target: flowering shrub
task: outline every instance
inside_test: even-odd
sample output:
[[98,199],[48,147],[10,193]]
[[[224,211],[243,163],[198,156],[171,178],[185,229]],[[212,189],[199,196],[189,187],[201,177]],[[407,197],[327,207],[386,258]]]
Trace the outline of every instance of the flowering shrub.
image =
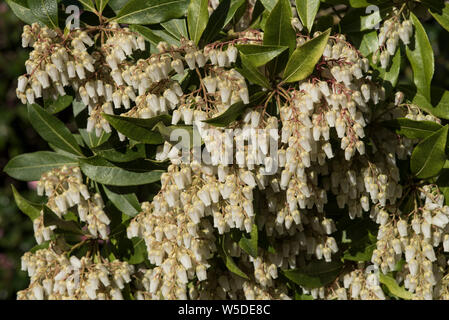
[[[449,249],[449,218],[446,153],[449,114],[447,91],[431,85],[435,60],[427,35],[417,16],[427,9],[443,27],[449,28],[448,8],[443,1],[351,1],[336,5],[334,1],[230,1],[182,0],[78,1],[83,10],[79,28],[64,27],[65,1],[7,1],[16,14],[26,22],[22,36],[22,46],[31,48],[25,75],[18,77],[17,98],[26,105],[33,128],[46,140],[53,151],[41,151],[12,158],[4,170],[14,178],[29,181],[38,180],[37,193],[45,198],[45,205],[32,204],[13,189],[18,207],[32,219],[37,246],[23,256],[22,267],[30,276],[30,286],[17,294],[18,299],[444,299],[448,298],[447,253]],[[413,71],[413,83],[398,84],[398,79],[407,60]],[[72,120],[66,125],[56,116],[72,107]],[[366,15],[369,4],[378,5],[373,13]]]

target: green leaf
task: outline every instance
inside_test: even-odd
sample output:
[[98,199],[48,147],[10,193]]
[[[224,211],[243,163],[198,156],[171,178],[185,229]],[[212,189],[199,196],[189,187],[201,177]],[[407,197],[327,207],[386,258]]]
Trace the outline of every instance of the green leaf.
[[63,122],[36,104],[28,105],[28,113],[31,124],[43,139],[61,149],[78,156],[83,157],[83,155],[75,139]]
[[380,10],[376,10],[369,14],[367,14],[366,8],[356,9],[352,9],[347,12],[343,18],[340,23],[342,32],[347,33],[357,33],[363,31],[373,30],[376,25],[382,21],[382,17],[384,17],[387,12],[391,11],[390,6],[380,8]]
[[24,181],[34,181],[39,180],[42,174],[54,168],[60,167],[64,165],[71,166],[75,166],[79,163],[73,158],[53,152],[45,151],[39,151],[39,152],[23,154],[17,156],[10,160],[4,169],[7,174],[16,179]]
[[30,9],[33,15],[35,15],[38,20],[49,27],[54,29],[58,29],[58,5],[57,0],[28,0],[27,2]]
[[49,248],[50,242],[52,241],[45,241],[40,244],[35,246],[29,250],[31,253],[35,253],[37,251],[42,249],[46,249]]
[[442,27],[449,31],[449,3],[441,1],[431,0],[424,0],[420,2],[423,3],[428,9],[429,7],[429,11]]
[[20,195],[19,193],[14,186],[15,185],[11,185],[11,186],[16,204],[18,208],[32,220],[32,221],[36,219],[41,216],[42,205],[36,204],[29,201]]
[[104,8],[105,8],[109,1],[110,0],[95,0],[96,4],[96,5],[98,12],[103,12]]
[[266,95],[266,92],[258,92],[250,97],[250,103],[246,105],[241,101],[238,102],[230,106],[225,112],[220,115],[210,119],[202,121],[211,125],[219,127],[225,127],[234,121],[248,108],[256,106],[262,102]]
[[[378,42],[377,31],[375,30],[373,31],[364,33],[361,38],[360,44],[359,46],[359,50],[364,56],[368,56],[372,53],[376,51],[378,48]],[[354,36],[355,35],[351,35],[351,41]]]
[[356,247],[352,250],[348,250],[344,253],[343,258],[345,260],[354,261],[356,262],[371,261],[372,254],[377,245],[376,243],[373,243],[363,247]]
[[163,172],[162,170],[156,170],[150,171],[147,169],[134,168],[126,167],[126,165],[121,165],[119,166],[105,159],[98,156],[96,156],[89,158],[80,160],[80,167],[84,174],[91,179],[99,183],[114,186],[133,186],[147,184],[154,182],[159,181],[160,177]]
[[67,221],[58,217],[49,207],[45,206],[43,206],[43,216],[44,226],[46,227],[54,225],[55,226],[59,229],[66,232],[82,235],[84,234],[81,230],[76,222],[72,221]]
[[383,81],[383,86],[386,87],[387,92],[391,92],[394,87],[396,87],[399,75],[401,64],[401,50],[402,49],[398,48],[388,68],[389,69],[384,69],[379,66],[375,66],[373,65],[372,67],[379,72],[379,76]]
[[277,0],[260,0],[263,5],[267,11],[271,12],[275,6],[277,2]]
[[130,256],[126,258],[126,260],[129,264],[136,265],[134,264],[139,264],[145,261],[148,253],[144,239],[140,238],[135,238],[131,239],[133,250],[132,248],[132,252]]
[[173,36],[179,40],[183,38],[187,39],[188,37],[187,28],[185,19],[174,19],[167,21],[168,22],[161,23],[162,27]]
[[269,15],[265,25],[263,43],[264,45],[285,46],[289,47],[289,53],[286,52],[280,55],[270,63],[270,69],[274,75],[281,72],[285,65],[290,54],[292,54],[296,47],[296,34],[291,24],[292,14],[289,0],[279,0]]
[[164,41],[171,45],[175,45],[178,46],[180,45],[180,41],[170,33],[165,30],[159,29],[155,29],[151,31],[153,32],[153,34],[160,38]]
[[6,0],[7,3],[11,9],[18,18],[26,23],[31,25],[33,23],[39,21],[36,17],[31,11],[28,6],[26,0]]
[[113,133],[107,133],[103,130],[99,137],[97,137],[95,131],[89,132],[88,133],[86,129],[79,129],[80,134],[82,138],[86,144],[90,149],[96,148],[105,143],[109,139],[112,134]]
[[311,289],[321,287],[326,285],[334,281],[341,271],[343,266],[343,264],[339,261],[333,261],[328,263],[324,261],[313,261],[304,267],[300,269],[288,270],[282,270],[283,274],[290,280],[297,284],[306,288]]
[[395,279],[390,275],[384,275],[384,274],[380,272],[379,275],[379,281],[387,287],[391,294],[403,299],[409,300],[413,299],[414,295],[403,287],[399,286]]
[[108,5],[112,8],[114,12],[118,13],[125,5],[129,0],[109,0]]
[[438,118],[449,119],[449,92],[441,88],[434,86],[431,87],[431,101],[429,100],[420,93],[416,91],[416,88],[408,85],[401,85],[397,86],[401,92],[402,90],[406,96],[411,102],[412,104],[416,105],[421,109],[433,115]]
[[236,45],[236,46],[240,53],[245,55],[247,59],[249,59],[254,66],[257,67],[263,66],[283,52],[289,47],[285,46],[270,46],[262,45],[244,44]]
[[155,24],[169,20],[173,18],[177,18],[182,17],[186,13],[189,1],[187,0],[131,0],[120,10],[117,17],[113,19],[119,23],[138,24]]
[[330,33],[330,28],[328,30],[316,37],[306,42],[295,50],[288,62],[284,72],[283,78],[285,82],[294,82],[302,80],[308,77],[314,70],[315,66],[322,56],[323,52],[328,40]]
[[109,200],[113,203],[115,207],[123,213],[129,216],[133,217],[137,215],[141,210],[140,204],[137,197],[134,193],[127,194],[123,194],[115,193],[109,189],[104,186],[102,186]]
[[244,233],[242,236],[239,241],[239,246],[248,254],[255,258],[257,258],[258,250],[258,232],[257,225],[253,224],[251,231],[248,238]]
[[133,122],[128,120],[127,117],[122,117],[114,115],[102,114],[105,119],[118,131],[130,139],[144,143],[149,144],[160,144],[164,142],[164,140],[158,132],[151,131],[150,129],[137,125]]
[[217,7],[213,12],[209,18],[207,25],[202,35],[200,43],[203,46],[215,40],[218,35],[225,25],[226,19],[228,15],[230,8],[230,0],[222,0]]
[[219,253],[225,263],[226,266],[228,270],[241,277],[249,280],[248,276],[237,266],[233,259],[228,253],[227,249],[226,248],[226,235],[223,235],[219,249]]
[[127,162],[135,160],[140,159],[146,158],[146,149],[144,144],[138,144],[130,148],[129,144],[121,144],[117,145],[113,143],[106,143],[91,150],[96,154],[110,161],[115,162]]
[[295,300],[314,300],[314,299],[312,295],[300,294],[296,292],[295,295]]
[[412,44],[407,46],[406,53],[412,67],[414,82],[418,90],[427,100],[431,100],[431,83],[434,72],[434,56],[432,48],[424,28],[416,16],[411,12],[411,19],[414,26],[414,40]]
[[181,147],[189,149],[193,146],[194,138],[194,134],[198,134],[197,138],[201,139],[201,138],[198,133],[198,132],[193,130],[193,126],[186,125],[166,126],[162,121],[155,125],[154,129],[158,131],[162,136],[164,140],[169,142],[174,145],[175,144],[177,144],[177,141],[173,141],[171,140],[171,136],[174,130],[183,130],[184,132],[182,133],[187,133],[189,137],[188,141],[183,140],[184,137],[178,137],[178,142],[181,143]]
[[320,2],[319,0],[295,0],[297,12],[302,22],[302,23],[307,29],[310,33],[311,32],[315,17],[317,13],[319,8]]
[[445,150],[449,125],[446,125],[420,142],[413,151],[410,162],[411,172],[419,178],[424,179],[436,176],[441,170],[446,160]]
[[55,100],[44,100],[44,104],[45,108],[46,111],[52,114],[55,114],[60,112],[64,110],[72,104],[73,98],[72,96],[66,95],[64,96],[60,96]]
[[208,9],[208,0],[191,0],[188,8],[187,17],[188,27],[190,38],[195,44],[199,43],[201,36],[206,27],[208,23],[209,16]]
[[96,13],[95,12],[97,11],[92,0],[78,0],[83,6],[84,9],[88,11]]
[[418,121],[405,118],[396,118],[398,119],[383,121],[382,125],[392,129],[397,133],[411,139],[422,139],[426,138],[437,131],[443,127],[439,124],[431,121]]
[[230,8],[229,9],[225,20],[224,25],[225,26],[233,19],[236,13],[240,8],[246,4],[245,0],[231,0]]
[[267,78],[259,71],[244,54],[240,54],[240,56],[242,64],[242,68],[237,68],[237,71],[244,76],[247,80],[264,88],[269,88],[271,87],[269,82]]
[[155,46],[157,46],[159,42],[165,41],[161,38],[161,37],[157,35],[150,29],[146,27],[139,25],[132,25],[130,26],[130,30],[131,30],[138,33],[143,36],[146,40]]
[[449,160],[447,160],[444,165],[442,170],[441,171],[437,180],[436,183],[439,189],[443,194],[445,199],[445,205],[449,205]]

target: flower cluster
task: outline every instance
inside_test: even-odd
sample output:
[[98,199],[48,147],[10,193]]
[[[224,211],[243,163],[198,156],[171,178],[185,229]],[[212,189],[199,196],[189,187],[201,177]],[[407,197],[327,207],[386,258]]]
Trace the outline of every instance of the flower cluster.
[[123,296],[122,292],[127,284],[131,282],[131,277],[134,273],[134,266],[117,260],[110,262],[108,261],[96,262],[91,258],[84,256],[80,259],[73,255],[68,258],[64,253],[60,254],[51,249],[41,249],[34,253],[28,252],[22,258],[22,270],[27,271],[30,278],[30,284],[28,288],[18,292],[17,296],[19,300],[71,300],[75,299],[82,300],[96,299],[101,300],[122,300]]
[[[86,223],[89,233],[94,237],[98,237],[104,239],[108,239],[110,219],[104,211],[104,205],[102,197],[99,193],[91,194],[88,189],[87,185],[83,183],[83,179],[79,167],[72,167],[63,166],[63,167],[54,169],[48,172],[43,174],[37,185],[37,191],[38,195],[47,197],[47,206],[60,217],[65,216],[72,208],[77,215],[80,221]],[[44,240],[50,240],[51,232],[54,226],[44,227],[43,211],[41,216],[34,220],[34,229],[37,242],[40,243]]]
[[[340,209],[348,213],[350,220],[367,216],[380,225],[371,262],[342,270],[335,281],[319,288],[299,287],[302,292],[321,299],[387,299],[380,285],[380,273],[397,272],[397,280],[418,299],[432,298],[447,289],[441,280],[446,261],[441,251],[449,251],[449,208],[443,205],[444,197],[434,186],[418,186],[421,198],[415,200],[415,209],[402,215],[400,207],[409,189],[403,190],[398,161],[409,158],[416,140],[400,137],[385,127],[378,127],[378,122],[404,117],[414,120],[440,121],[404,101],[404,94],[398,91],[390,97],[371,71],[369,61],[340,34],[330,36],[313,74],[295,84],[274,83],[254,94],[253,85],[239,68],[239,44],[262,44],[264,33],[254,30],[235,32],[231,38],[198,47],[192,40],[180,39],[178,46],[160,42],[150,54],[136,60],[135,53],[147,51],[144,38],[115,22],[62,35],[38,25],[24,27],[23,46],[33,46],[27,65],[27,74],[19,78],[17,93],[22,102],[34,103],[36,98],[56,98],[65,94],[65,87],[71,87],[88,110],[87,131],[98,135],[113,131],[104,114],[143,119],[164,115],[173,128],[188,127],[199,135],[200,145],[187,146],[167,141],[156,148],[155,159],[159,164],[168,161],[168,170],[161,175],[159,192],[140,203],[141,211],[112,232],[114,224],[105,212],[105,206],[99,193],[91,194],[78,167],[64,167],[51,170],[43,175],[37,186],[38,194],[47,196],[47,206],[61,218],[73,210],[90,234],[85,241],[116,247],[114,236],[126,231],[128,242],[145,244],[147,261],[136,267],[101,254],[99,250],[80,259],[70,251],[59,254],[53,248],[25,254],[22,261],[31,278],[30,288],[18,293],[18,299],[122,299],[124,288],[130,288],[135,299],[291,299],[291,290],[279,275],[285,271],[304,268],[314,263],[337,263],[343,250],[337,243],[335,215]],[[399,12],[385,22],[378,35],[381,67],[386,69],[400,42],[408,45],[413,31],[410,21],[399,22]],[[42,215],[33,222],[38,243],[52,239],[54,226],[46,227]],[[216,127],[209,121],[235,108],[236,104],[243,112],[225,127]],[[252,250],[240,243],[256,233],[260,240]],[[312,37],[299,34],[296,40],[298,46],[319,35],[318,31]],[[193,89],[183,84],[186,77],[194,77],[198,85]],[[297,17],[290,22],[299,32],[303,29]],[[217,259],[223,258],[231,271],[225,269]],[[260,74],[269,76],[268,68],[259,68]],[[219,1],[210,1],[210,7],[215,8]],[[121,142],[128,137],[118,131]],[[402,258],[406,262],[399,271]]]
[[378,49],[373,55],[373,62],[376,63],[379,61],[382,68],[387,69],[390,63],[391,57],[395,55],[401,41],[404,45],[408,45],[411,41],[413,34],[413,25],[411,21],[407,19],[401,20],[401,13],[397,8],[393,8],[392,13],[392,17],[384,21],[378,35]]

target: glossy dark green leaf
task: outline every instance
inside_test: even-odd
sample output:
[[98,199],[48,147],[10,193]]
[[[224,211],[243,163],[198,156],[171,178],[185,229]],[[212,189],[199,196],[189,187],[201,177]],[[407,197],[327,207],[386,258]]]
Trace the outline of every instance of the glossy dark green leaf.
[[96,13],[95,12],[97,11],[95,5],[92,0],[77,0],[83,5],[83,9],[88,11]]
[[277,2],[277,0],[260,0],[263,5],[267,11],[271,12],[275,6]]
[[379,279],[380,283],[384,284],[392,294],[402,299],[409,300],[413,299],[414,295],[403,287],[398,285],[398,284],[394,278],[390,275],[389,274],[385,275],[384,274],[380,272],[379,275]]
[[358,262],[367,262],[371,261],[372,254],[377,245],[376,243],[371,243],[373,244],[369,244],[366,246],[356,247],[352,250],[348,250],[344,253],[343,258],[345,260],[353,261]]
[[35,253],[37,251],[42,249],[46,249],[49,248],[50,242],[51,241],[45,241],[40,244],[35,246],[29,250],[31,253]]
[[220,247],[219,249],[219,253],[223,260],[228,270],[237,275],[245,279],[249,279],[247,275],[240,269],[234,261],[232,257],[230,256],[226,247],[227,240],[226,239],[226,235],[223,235],[221,241]]
[[264,88],[270,88],[270,84],[267,78],[260,72],[258,68],[251,63],[250,59],[245,56],[244,54],[240,54],[240,56],[242,64],[241,68],[237,68],[237,71],[244,76],[247,80]]
[[431,100],[429,100],[422,94],[418,92],[414,87],[407,85],[401,85],[397,86],[401,92],[402,90],[406,96],[411,102],[412,104],[416,105],[421,109],[439,118],[449,119],[449,92],[441,88],[432,85],[431,92]]
[[95,0],[97,10],[100,12],[102,12],[106,6],[108,4],[109,0]]
[[224,24],[225,27],[232,19],[233,19],[237,12],[241,8],[246,4],[245,0],[231,0],[230,7],[227,14]]
[[415,148],[412,153],[410,164],[411,172],[419,178],[424,179],[436,176],[442,169],[446,160],[446,156],[445,151],[449,126],[449,125],[446,125],[420,142]]
[[132,246],[132,252],[129,257],[125,258],[127,262],[132,265],[139,264],[145,261],[148,253],[144,239],[140,238],[133,238],[132,240],[131,238]]
[[147,169],[131,168],[124,165],[118,166],[107,160],[97,156],[80,160],[80,167],[84,174],[91,179],[99,183],[115,186],[133,186],[147,184],[154,182],[159,181],[160,177],[163,172],[162,170],[158,170],[148,171]]
[[436,182],[437,185],[440,191],[444,196],[445,200],[445,205],[449,205],[449,160],[447,160],[444,165],[443,168],[440,173]]
[[139,24],[155,24],[169,20],[173,18],[177,18],[182,17],[186,13],[189,2],[188,0],[129,0],[126,4],[119,12],[115,20],[120,23]]
[[188,7],[187,18],[188,27],[190,38],[196,44],[198,44],[202,34],[206,27],[208,23],[209,16],[208,9],[208,0],[191,0]]
[[312,29],[313,24],[317,13],[319,8],[320,2],[319,0],[295,0],[296,6],[297,11],[302,23],[307,29],[310,32]]
[[118,13],[125,5],[129,0],[109,0],[108,5],[112,8],[114,12]]
[[32,13],[28,6],[27,1],[28,0],[6,0],[6,2],[14,13],[18,18],[26,23],[31,25],[33,23],[38,21],[37,17]]
[[137,197],[134,193],[126,194],[122,194],[116,193],[107,188],[104,185],[103,188],[109,200],[113,203],[115,207],[123,213],[129,216],[133,217],[137,215],[141,211],[140,204]]
[[431,101],[431,83],[434,72],[434,57],[433,50],[425,30],[417,17],[411,12],[411,20],[414,26],[414,40],[406,49],[406,53],[412,67],[413,73],[413,79],[419,93],[421,93],[427,100]]
[[306,42],[295,50],[288,62],[284,72],[283,78],[285,82],[294,82],[302,80],[309,76],[314,70],[315,66],[322,56],[323,52],[328,40],[330,33],[330,28],[327,31],[312,39]]
[[152,30],[147,27],[146,27],[139,25],[131,25],[130,28],[131,30],[136,32],[143,36],[146,40],[155,46],[157,46],[159,42],[165,41],[161,38],[161,37],[155,34]]
[[48,227],[49,226],[55,226],[62,231],[81,235],[84,234],[81,230],[77,223],[73,221],[67,221],[63,219],[58,217],[51,209],[46,206],[43,206],[43,216],[44,226]]
[[173,36],[179,40],[183,38],[187,39],[188,37],[186,21],[185,19],[172,19],[166,22],[162,23],[161,22],[162,27]]
[[374,52],[378,49],[378,41],[377,32],[378,31],[374,30],[373,31],[367,32],[362,35],[359,47],[359,51],[365,56],[368,56]]
[[308,264],[302,268],[291,270],[282,270],[283,274],[290,280],[297,284],[306,288],[311,289],[325,286],[335,280],[340,273],[342,269],[343,265],[340,261],[333,261],[328,263],[324,261],[313,261]]
[[28,113],[31,124],[43,139],[61,149],[78,156],[83,156],[82,152],[77,143],[76,140],[64,124],[63,122],[36,104],[28,105]]
[[378,10],[374,10],[367,12],[366,8],[352,9],[348,11],[340,22],[342,32],[347,33],[355,33],[363,31],[373,30],[378,23],[381,23],[382,19],[386,14],[392,10],[387,7],[383,7]]
[[285,46],[272,46],[260,45],[246,44],[242,44],[236,46],[241,54],[245,55],[247,59],[249,59],[254,66],[258,67],[263,66],[283,52],[289,47]]
[[160,38],[164,41],[168,43],[170,45],[174,45],[179,46],[180,44],[180,42],[177,37],[174,36],[169,32],[163,29],[155,29],[151,31],[156,35],[156,36]]
[[397,133],[411,139],[422,139],[426,138],[437,131],[443,127],[439,124],[431,121],[418,121],[405,118],[399,118],[382,122],[382,125],[392,129]]
[[17,207],[33,221],[41,215],[42,205],[36,204],[29,201],[20,195],[20,194],[12,184],[11,186]]
[[117,145],[108,142],[98,147],[93,149],[94,154],[101,156],[101,157],[113,162],[127,162],[139,159],[143,159],[146,158],[146,150],[144,144],[137,144],[131,148],[130,146],[125,144]]
[[155,125],[154,130],[156,130],[160,133],[164,140],[169,142],[173,145],[179,145],[177,146],[189,149],[193,146],[194,140],[194,135],[198,134],[197,138],[201,139],[197,131],[193,131],[193,126],[183,125],[178,125],[166,126],[163,122],[159,122],[159,123]]
[[398,80],[401,64],[401,50],[402,49],[398,48],[390,64],[387,69],[384,69],[379,66],[371,66],[379,72],[379,76],[383,81],[384,87],[386,87],[387,92],[391,92],[392,90],[396,85]]
[[255,258],[257,258],[258,250],[258,231],[257,226],[255,223],[252,227],[251,232],[248,236],[244,234],[243,234],[241,238],[240,237],[239,245],[245,252]]
[[57,0],[28,0],[27,3],[33,15],[35,15],[38,20],[50,28],[54,29],[58,29],[58,4]]
[[250,97],[250,102],[247,106],[241,101],[238,102],[230,106],[225,112],[220,115],[210,119],[203,121],[211,125],[219,127],[224,127],[228,125],[234,121],[248,108],[254,107],[262,102],[266,95],[266,92],[258,92]]
[[264,45],[281,46],[287,46],[289,49],[289,53],[285,52],[277,57],[270,63],[269,67],[273,75],[281,72],[288,60],[288,56],[292,54],[296,47],[296,34],[291,24],[292,14],[291,8],[289,0],[279,0],[269,15],[265,24],[263,43]]
[[60,96],[55,100],[48,100],[44,101],[45,110],[52,114],[55,114],[60,112],[64,110],[72,104],[73,98],[72,96],[66,95],[64,96]]
[[148,144],[160,144],[164,142],[163,138],[161,136],[158,132],[152,131],[148,128],[141,126],[136,125],[135,122],[130,121],[126,117],[122,117],[113,115],[103,114],[103,116],[110,124],[113,127],[118,131],[127,137],[133,140]]
[[89,132],[88,133],[86,129],[79,129],[80,134],[82,138],[86,144],[90,149],[96,148],[105,143],[110,138],[111,134],[112,133],[107,133],[103,130],[99,137],[98,138],[95,132],[96,131]]
[[76,159],[53,152],[45,151],[39,151],[39,152],[23,154],[17,156],[10,160],[4,169],[7,174],[16,179],[26,181],[34,181],[39,180],[42,174],[54,168],[60,167],[65,165],[70,166],[76,166],[78,163]]
[[429,11],[442,27],[449,31],[449,3],[437,0],[422,0],[424,1],[420,1],[428,8],[429,8]]
[[202,35],[200,44],[204,46],[204,45],[208,44],[216,39],[220,32],[225,26],[226,18],[229,12],[231,4],[231,0],[222,0],[217,7],[213,12],[209,18],[209,20],[205,30]]

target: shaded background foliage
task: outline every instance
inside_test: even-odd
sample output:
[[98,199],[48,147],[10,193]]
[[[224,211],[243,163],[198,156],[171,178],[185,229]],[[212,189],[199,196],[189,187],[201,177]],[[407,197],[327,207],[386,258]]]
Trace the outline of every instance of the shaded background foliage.
[[[24,63],[28,55],[27,50],[21,48],[20,42],[23,24],[14,15],[4,1],[0,5],[0,168],[2,169],[11,158],[19,154],[32,152],[46,149],[46,144],[32,128],[27,118],[26,106],[20,104],[15,95],[16,81],[17,77],[25,72]],[[23,253],[35,245],[31,221],[17,209],[13,199],[10,185],[13,184],[22,195],[31,200],[37,199],[35,193],[32,189],[32,185],[12,179],[1,170],[0,175],[0,299],[14,299],[17,291],[26,287],[28,283],[28,278],[24,272],[20,271],[20,258]],[[438,25],[430,16],[422,20],[435,54],[435,72],[433,82],[444,89],[449,89],[449,33]],[[400,79],[408,82],[412,82],[412,72],[410,68],[401,69],[402,73]]]

